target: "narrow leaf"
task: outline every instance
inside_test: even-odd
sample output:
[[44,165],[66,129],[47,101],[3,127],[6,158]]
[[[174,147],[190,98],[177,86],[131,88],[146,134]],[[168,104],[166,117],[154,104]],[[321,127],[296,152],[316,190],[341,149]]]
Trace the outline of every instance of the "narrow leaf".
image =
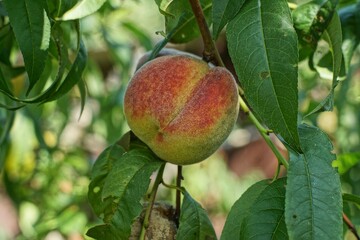
[[12,47],[14,43],[14,35],[10,25],[4,25],[0,30],[0,62],[1,62],[9,66],[11,65],[10,60],[10,56]]
[[277,134],[281,135],[287,144],[295,150],[300,152],[297,125],[298,103],[297,78],[298,54],[297,36],[293,26],[289,9],[286,0],[271,1],[263,0],[253,0],[245,3],[236,17],[229,23],[226,31],[230,56],[233,62],[247,101],[258,117],[270,128]]
[[55,100],[59,98],[68,92],[80,81],[81,81],[83,72],[85,70],[87,59],[87,54],[86,49],[82,41],[80,43],[80,48],[76,58],[69,72],[64,80],[55,93],[53,93],[50,97],[45,100],[48,101],[46,102]]
[[308,44],[315,50],[318,41],[327,27],[333,16],[338,0],[313,0],[301,5],[293,11],[292,15],[293,15],[294,26],[299,36],[300,42],[304,44]]
[[212,15],[213,29],[213,38],[215,41],[218,37],[220,33],[227,23],[234,18],[239,11],[243,4],[244,4],[245,0],[214,0],[213,3]]
[[63,16],[59,18],[59,19],[64,21],[78,19],[82,18],[91,14],[97,11],[106,1],[107,0],[82,0],[79,2],[72,8],[63,14]]
[[342,50],[343,50],[344,63],[347,74],[349,72],[351,60],[353,56],[354,52],[360,41],[360,30],[357,30],[357,26],[359,26],[360,22],[360,2],[356,5],[351,5],[345,8],[341,8],[338,12],[341,21],[343,38]]
[[7,82],[6,81],[6,80],[3,75],[1,68],[0,69],[0,92],[1,92],[9,96],[13,96],[12,92],[9,87]]
[[42,0],[20,0],[16,1],[10,0],[4,0],[6,9],[9,15],[10,23],[13,29],[16,38],[24,58],[25,66],[29,77],[30,85],[29,83],[28,94],[32,88],[40,77],[45,66],[51,31],[50,22],[45,11]]
[[332,111],[334,104],[334,92],[339,80],[338,79],[340,73],[342,62],[342,36],[341,25],[339,17],[336,12],[335,12],[329,25],[324,34],[329,44],[330,50],[332,56],[333,70],[332,86],[328,95],[314,110],[310,112],[307,116],[320,111]]
[[250,187],[235,203],[230,211],[221,236],[221,240],[244,239],[288,239],[287,231],[285,223],[284,211],[285,205],[285,191],[286,179],[282,178],[271,183],[270,180],[264,180],[257,183]]
[[289,163],[286,193],[285,218],[290,239],[342,239],[342,209],[341,186],[339,176],[335,169],[330,165],[335,158],[335,155],[331,153],[333,149],[331,142],[326,135],[320,129],[305,125],[299,125],[300,140],[303,154],[291,154]]
[[87,93],[86,84],[84,80],[82,78],[77,84],[80,94],[81,106],[81,108],[79,118],[80,119],[83,112],[85,106]]
[[343,194],[343,200],[349,202],[356,204],[360,207],[360,196],[351,194]]
[[181,210],[180,219],[180,223],[176,238],[178,240],[207,239],[205,240],[217,239],[214,229],[206,212],[199,203],[198,203],[191,197],[189,193],[184,190],[183,195],[184,195],[183,202]]

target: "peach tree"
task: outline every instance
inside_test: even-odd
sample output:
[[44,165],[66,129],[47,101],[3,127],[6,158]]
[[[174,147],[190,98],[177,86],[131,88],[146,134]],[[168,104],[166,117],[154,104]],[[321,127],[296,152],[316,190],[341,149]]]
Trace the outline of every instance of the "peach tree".
[[[246,114],[278,159],[278,167],[272,179],[265,179],[252,185],[232,206],[219,239],[343,239],[346,227],[359,239],[355,226],[349,218],[351,206],[360,207],[360,196],[342,191],[339,171],[346,171],[359,162],[359,153],[348,152],[337,158],[332,140],[311,119],[324,111],[332,111],[336,105],[336,90],[354,74],[354,56],[360,40],[360,2],[353,0],[344,1],[338,0],[290,1],[282,0],[191,0],[185,1],[154,0],[165,20],[165,28],[160,34],[164,37],[151,51],[132,78],[124,101],[125,113],[131,130],[102,152],[93,166],[88,193],[88,198],[93,210],[102,222],[88,230],[86,234],[95,239],[154,239],[156,229],[160,229],[152,219],[158,209],[156,197],[160,184],[172,190],[176,193],[176,201],[165,217],[173,231],[164,230],[160,239],[218,239],[207,213],[182,184],[182,168],[189,164],[203,161],[219,147],[233,128],[239,111]],[[0,127],[0,146],[4,142],[11,127],[15,111],[30,104],[40,104],[57,100],[77,85],[84,104],[86,89],[83,77],[87,56],[80,29],[80,19],[98,10],[107,0],[58,1],[34,0],[2,0],[0,4],[0,77],[1,107],[7,109],[4,123]],[[304,64],[321,76],[330,77],[331,83],[324,97],[313,104],[307,113],[300,111],[302,77],[299,73]],[[188,42],[201,36],[203,49],[202,59],[185,53],[164,49],[170,43],[175,45]],[[226,69],[215,43],[223,33],[226,37],[227,48],[234,70],[233,75]],[[163,181],[165,166],[171,163],[177,164],[178,176],[174,185]],[[10,80],[23,73],[27,73],[27,90],[21,93],[16,93]],[[287,149],[289,157],[285,159],[270,138],[270,133],[274,133]],[[19,48],[23,57],[23,66],[15,66],[11,59],[11,48]],[[286,177],[279,177],[280,168],[286,169]]]

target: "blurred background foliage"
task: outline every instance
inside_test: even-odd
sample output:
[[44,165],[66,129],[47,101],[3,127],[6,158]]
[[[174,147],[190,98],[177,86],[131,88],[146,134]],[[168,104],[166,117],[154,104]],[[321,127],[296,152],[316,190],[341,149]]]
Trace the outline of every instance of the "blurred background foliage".
[[[56,101],[40,105],[28,105],[17,112],[0,109],[0,165],[2,169],[0,185],[0,239],[85,239],[84,232],[98,221],[87,203],[87,191],[91,167],[99,154],[110,144],[116,141],[128,128],[123,113],[122,105],[124,90],[135,69],[137,60],[147,51],[151,50],[163,37],[154,33],[164,30],[164,21],[157,8],[155,2],[143,0],[133,1],[108,0],[98,12],[81,20],[81,31],[89,56],[84,76],[88,93],[85,106],[81,113],[80,89],[75,88],[68,94]],[[221,150],[207,161],[184,168],[184,185],[193,197],[197,200],[208,210],[217,232],[221,232],[227,213],[237,198],[253,183],[265,177],[271,177],[276,167],[276,159],[263,143],[245,116],[240,115],[237,128],[231,135]],[[334,111],[312,115],[305,120],[323,129],[332,139],[338,158],[334,163],[341,173],[344,192],[360,195],[360,49],[357,47],[352,58],[348,76],[336,87]],[[321,70],[313,71],[305,58],[299,65],[299,99],[301,115],[305,116],[327,95],[331,86],[331,80],[324,77]],[[360,214],[359,207],[352,204],[345,204],[345,211],[351,218],[355,225],[360,226]],[[198,39],[189,43],[173,46],[179,49],[201,54],[202,46]],[[161,188],[158,196],[160,200],[175,202],[173,191],[165,188]],[[23,74],[11,80],[15,91],[23,91],[25,83]],[[165,180],[173,183],[176,172],[175,166],[168,165],[165,174]],[[325,44],[318,46],[315,55],[321,56],[329,52]],[[222,39],[219,44],[223,57],[228,58]],[[341,7],[346,7],[357,1],[341,1]],[[14,48],[12,55],[16,59],[20,53]],[[9,101],[0,94],[0,101]],[[11,127],[10,135],[3,134]],[[360,25],[353,26],[360,31]],[[297,3],[307,1],[291,1]]]

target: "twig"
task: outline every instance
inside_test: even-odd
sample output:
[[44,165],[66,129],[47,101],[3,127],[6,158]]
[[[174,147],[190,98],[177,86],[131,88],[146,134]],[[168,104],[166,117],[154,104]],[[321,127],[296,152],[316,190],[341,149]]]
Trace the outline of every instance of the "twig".
[[201,34],[203,41],[204,45],[203,58],[206,62],[211,62],[218,66],[224,66],[224,64],[217,49],[213,40],[208,26],[199,0],[189,0],[190,3]]
[[351,232],[353,233],[357,240],[360,240],[360,238],[359,234],[358,234],[356,229],[354,225],[351,221],[344,212],[343,215],[342,213],[343,219],[345,223]]
[[248,106],[246,104],[241,95],[239,94],[240,107],[242,108],[245,113],[247,113],[250,119],[254,124],[262,136],[277,158],[279,163],[280,164],[285,165],[283,166],[287,169],[289,164],[288,163],[282,155],[278,149],[275,145],[271,140],[269,134],[271,131],[264,128],[258,120],[250,110]]
[[162,178],[165,167],[165,164],[163,164],[160,168],[158,172],[157,176],[155,180],[153,188],[150,194],[149,200],[149,204],[146,210],[144,218],[140,235],[139,239],[142,240],[146,239],[145,238],[146,231],[149,226],[150,222],[150,218],[152,209],[154,204],[157,191],[159,186],[162,181]]
[[176,181],[176,187],[177,185],[176,194],[176,202],[175,217],[175,221],[177,225],[179,225],[179,221],[181,208],[181,190],[180,192],[181,186],[181,181],[183,180],[182,171],[182,166],[179,165],[178,168],[178,173]]

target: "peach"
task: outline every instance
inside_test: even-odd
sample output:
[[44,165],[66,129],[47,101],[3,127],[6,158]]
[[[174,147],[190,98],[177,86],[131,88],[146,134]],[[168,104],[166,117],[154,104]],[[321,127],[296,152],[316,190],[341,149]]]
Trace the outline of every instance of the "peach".
[[130,128],[139,139],[146,143],[157,156],[168,162],[179,165],[185,165],[200,162],[214,153],[225,140],[231,131],[236,121],[238,113],[238,92],[236,83],[231,73],[223,67],[211,67],[205,62],[199,59],[184,55],[173,55],[159,57],[143,65],[134,75],[130,82],[125,94],[124,107],[125,115]]

